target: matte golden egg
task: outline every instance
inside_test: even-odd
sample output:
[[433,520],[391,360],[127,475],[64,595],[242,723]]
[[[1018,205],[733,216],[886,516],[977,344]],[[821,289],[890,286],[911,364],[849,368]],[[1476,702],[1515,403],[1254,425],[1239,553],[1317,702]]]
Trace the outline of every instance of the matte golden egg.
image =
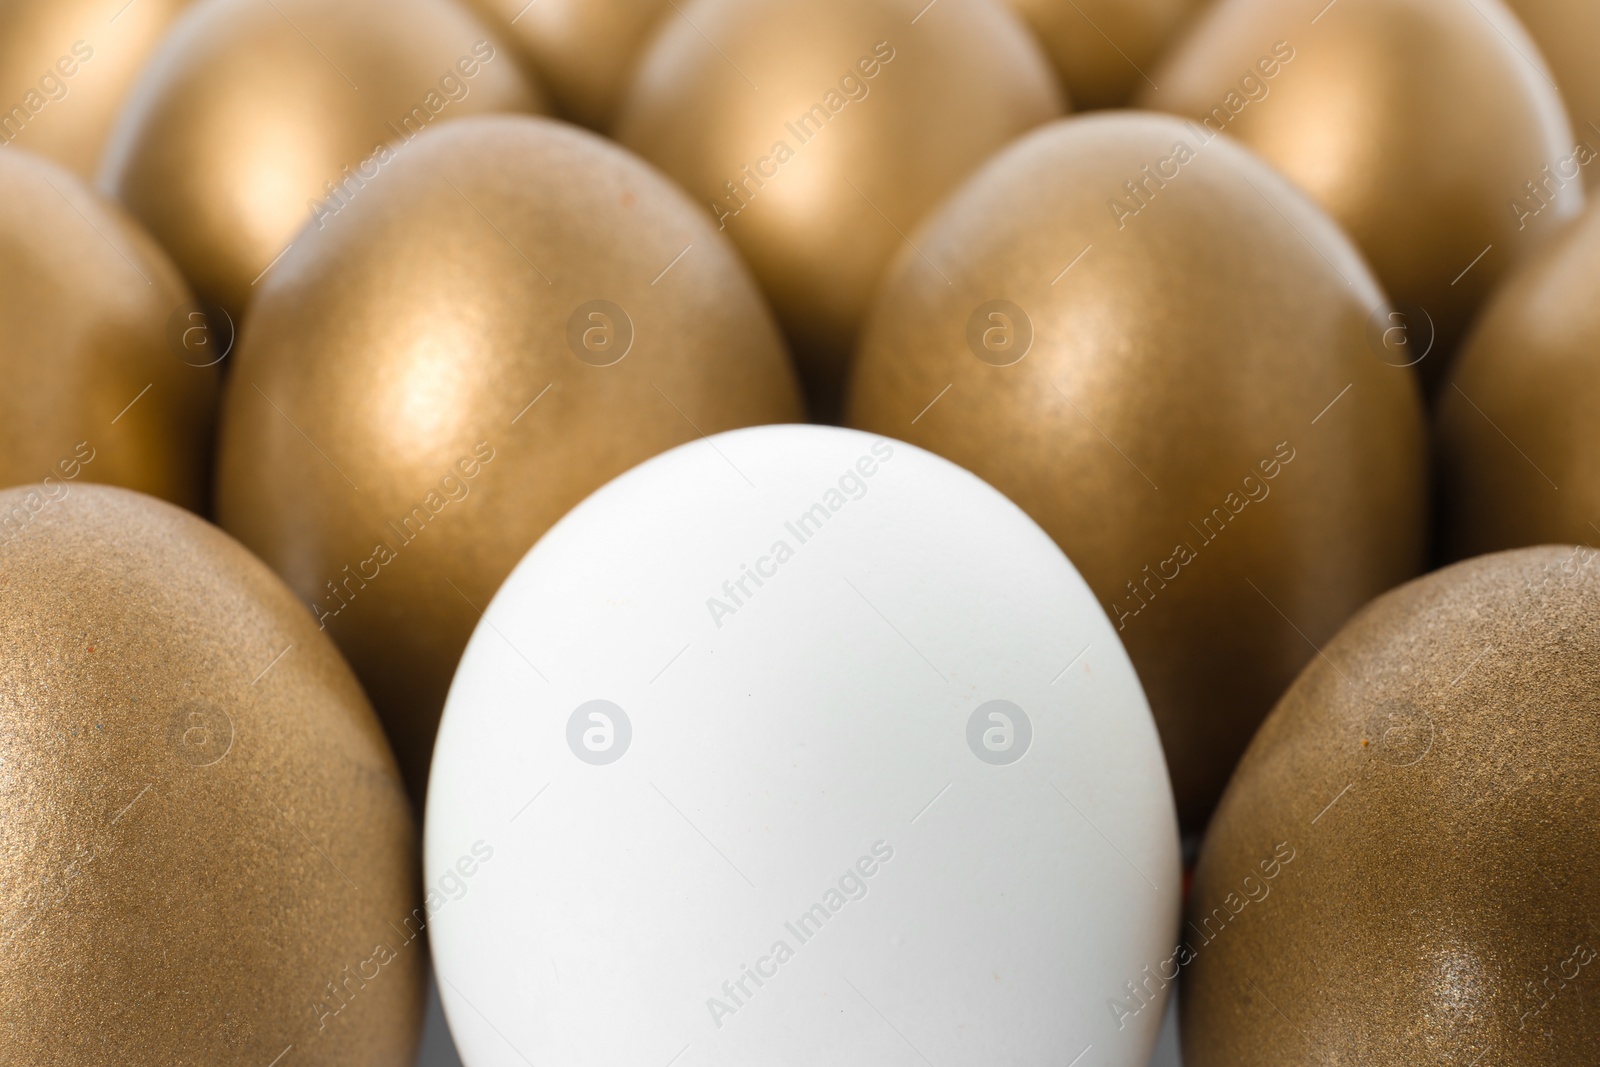
[[199,294],[224,306],[236,320],[261,281],[303,227],[324,228],[386,170],[421,131],[446,121],[483,112],[544,110],[542,94],[487,25],[451,0],[211,0],[187,11],[164,41],[116,123],[99,179],[163,244]]
[[[205,504],[219,385],[207,320],[168,258],[138,226],[59,165],[16,149],[0,151],[0,361],[0,487],[39,482],[52,494],[74,480],[108,483],[136,489],[199,511]],[[0,514],[0,540],[16,515]]]
[[1140,96],[1141,105],[1182,114],[1242,140],[1310,194],[1351,234],[1404,317],[1425,380],[1436,384],[1472,317],[1500,279],[1541,241],[1582,209],[1571,125],[1537,48],[1501,0],[1342,0],[1326,5],[1268,0],[1219,0],[1172,49]]
[[1600,561],[1594,548],[1543,547],[1480,557],[1427,576],[1382,597],[1356,616],[1306,669],[1263,725],[1233,779],[1207,833],[1174,963],[1187,968],[1181,1000],[1185,1067],[1281,1067],[1286,1064],[1514,1064],[1520,1067],[1568,1067],[1600,1061],[1600,915],[1600,734]]
[[[425,962],[414,825],[395,763],[369,705],[338,651],[277,577],[233,540],[189,513],[125,489],[73,484],[0,542],[0,939],[0,1063],[165,1067],[178,1063],[394,1067],[414,1057],[421,1019]],[[36,487],[0,491],[0,512],[13,512]]]
[[1164,47],[1190,14],[1201,6],[1201,0],[1008,0],[1011,7],[1021,15],[1045,47],[1075,106],[1084,109],[1123,106],[1136,90],[1145,85]]
[[[706,434],[749,425],[798,419],[798,391],[774,322],[731,244],[678,189],[623,149],[573,126],[519,117],[479,117],[442,127],[419,139],[325,230],[307,234],[262,285],[227,389],[219,447],[218,508],[221,523],[282,574],[348,656],[390,733],[414,796],[420,798],[444,697],[460,654],[497,586],[544,531],[595,488],[654,454]],[[534,680],[561,671],[540,648],[519,649]]]
[[1600,374],[1600,206],[1591,206],[1578,224],[1514,275],[1496,294],[1468,340],[1439,399],[1436,420],[1445,548],[1453,559],[1524,545],[1600,542]]
[[189,0],[144,0],[136,3],[101,0],[9,0],[0,6],[0,142],[50,157],[85,178],[92,178],[115,118],[140,71],[167,28]]
[[499,21],[503,34],[530,60],[562,114],[597,130],[608,127],[622,92],[644,46],[661,19],[672,11],[667,0],[510,0],[474,0],[481,9]]
[[1592,191],[1600,181],[1600,76],[1600,5],[1572,0],[1508,0],[1509,5],[1526,27],[1546,59],[1565,102],[1581,152],[1575,147],[1573,163],[1581,167],[1587,187]]
[[[1165,115],[1109,112],[1053,124],[1015,144],[983,168],[927,222],[885,280],[866,328],[847,408],[850,424],[920,445],[963,465],[1008,495],[1058,542],[1100,599],[1139,672],[1159,726],[1184,827],[1199,830],[1257,725],[1316,647],[1370,597],[1414,575],[1423,561],[1425,432],[1413,373],[1381,362],[1369,346],[1372,315],[1384,309],[1383,293],[1348,240],[1309,200],[1237,143]],[[1063,666],[1082,650],[1061,649]]]
[[1020,21],[999,4],[981,0],[700,0],[662,24],[624,97],[616,127],[617,138],[678,180],[740,248],[774,306],[822,414],[835,406],[844,371],[871,294],[889,260],[924,214],[992,153],[1024,131],[1059,114],[1064,106],[1047,61]]

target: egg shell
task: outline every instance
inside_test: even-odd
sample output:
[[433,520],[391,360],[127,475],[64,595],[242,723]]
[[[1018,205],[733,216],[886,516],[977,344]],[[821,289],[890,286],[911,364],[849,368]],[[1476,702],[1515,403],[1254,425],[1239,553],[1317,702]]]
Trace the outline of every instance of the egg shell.
[[1136,91],[1148,84],[1149,75],[1165,46],[1195,12],[1205,5],[1199,0],[1009,0],[1010,6],[1022,16],[1046,50],[1075,107],[1085,109],[1125,106]]
[[1567,174],[1580,167],[1586,187],[1592,191],[1600,180],[1600,93],[1600,6],[1563,0],[1508,0],[1509,6],[1525,26],[1547,62],[1564,99],[1575,133],[1574,151],[1562,161]]

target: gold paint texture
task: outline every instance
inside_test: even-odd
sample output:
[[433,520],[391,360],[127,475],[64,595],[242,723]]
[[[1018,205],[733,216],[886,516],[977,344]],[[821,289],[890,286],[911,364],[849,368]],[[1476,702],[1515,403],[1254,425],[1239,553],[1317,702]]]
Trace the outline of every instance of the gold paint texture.
[[[1514,265],[1583,207],[1583,187],[1576,180],[1533,196],[1527,183],[1539,183],[1574,151],[1573,135],[1562,102],[1531,38],[1500,0],[1341,0],[1319,13],[1279,0],[1219,0],[1173,48],[1138,98],[1141,106],[1182,114],[1239,138],[1303,188],[1348,231],[1393,299],[1424,308],[1436,331],[1432,351],[1418,369],[1436,384],[1475,311]],[[1292,53],[1269,78],[1257,64],[1277,53]]]
[[1202,0],[1008,0],[1010,6],[1027,22],[1045,48],[1072,101],[1080,109],[1126,106],[1133,94],[1146,84],[1163,49],[1193,13],[1203,6]]
[[861,0],[699,0],[662,24],[626,93],[616,125],[617,139],[676,178],[708,215],[720,221],[750,264],[795,349],[802,374],[823,416],[836,406],[851,349],[880,275],[920,219],[986,158],[1018,135],[1062,112],[1064,103],[1045,56],[1020,21],[1002,5],[982,0]]
[[304,226],[323,227],[385,170],[419,131],[460,117],[492,111],[544,111],[543,96],[488,25],[449,0],[216,0],[193,8],[177,22],[148,67],[114,130],[99,174],[102,185],[144,223],[172,256],[199,294],[224,306],[237,321],[261,278]]
[[136,78],[169,25],[187,4],[185,0],[9,0],[0,5],[0,143],[40,154],[67,166],[82,178],[92,178],[114,120]]
[[1549,65],[1566,104],[1576,137],[1588,150],[1579,163],[1586,187],[1592,191],[1600,182],[1600,57],[1600,5],[1580,0],[1509,0],[1509,5],[1525,26]]
[[[661,451],[720,430],[800,418],[799,395],[779,335],[745,267],[705,213],[656,172],[610,142],[566,124],[518,117],[479,117],[428,132],[322,232],[309,232],[262,284],[227,388],[219,447],[218,510],[221,523],[279,572],[337,640],[378,708],[418,801],[449,680],[481,612],[515,563],[558,518],[603,483]],[[531,676],[560,670],[538,648],[525,648]]]
[[1600,543],[1600,426],[1600,211],[1592,205],[1580,222],[1514,276],[1497,293],[1466,344],[1439,399],[1436,421],[1446,551],[1452,559],[1529,544]]
[[[1119,111],[1058,122],[1016,143],[981,170],[925,224],[888,275],[867,324],[847,408],[848,424],[918,444],[963,465],[1007,494],[1057,541],[1099,597],[1140,674],[1161,734],[1184,827],[1199,831],[1255,728],[1319,643],[1371,597],[1416,574],[1424,560],[1425,436],[1415,375],[1380,362],[1366,344],[1366,323],[1385,298],[1347,237],[1301,193],[1236,143],[1166,116]],[[1130,181],[1148,181],[1146,206],[1117,218],[1108,208]],[[980,359],[985,337],[1004,349]],[[1191,146],[1181,163],[1173,147]]]
[[1600,561],[1592,548],[1544,547],[1481,557],[1427,576],[1381,598],[1354,618],[1297,679],[1252,743],[1216,813],[1199,862],[1183,934],[1193,956],[1181,997],[1185,1067],[1279,1067],[1289,1063],[1477,1064],[1559,1067],[1593,1063],[1600,1044],[1600,933],[1594,926],[1600,891],[1600,734]]
[[[76,480],[122,485],[198,510],[205,501],[219,385],[217,369],[190,365],[168,339],[169,324],[191,302],[188,289],[162,250],[122,212],[93,193],[80,178],[53,163],[20,150],[0,150],[0,367],[0,487],[44,482],[32,505]],[[18,515],[0,513],[0,542],[34,510],[28,506]]]
[[[392,1067],[414,1057],[422,1011],[424,948],[403,933],[418,926],[415,830],[400,779],[376,719],[343,659],[281,582],[233,540],[186,512],[127,490],[77,484],[0,547],[0,966],[0,1062],[8,1064],[269,1064],[292,1046],[292,1064]],[[10,510],[27,490],[0,491],[0,511]]]

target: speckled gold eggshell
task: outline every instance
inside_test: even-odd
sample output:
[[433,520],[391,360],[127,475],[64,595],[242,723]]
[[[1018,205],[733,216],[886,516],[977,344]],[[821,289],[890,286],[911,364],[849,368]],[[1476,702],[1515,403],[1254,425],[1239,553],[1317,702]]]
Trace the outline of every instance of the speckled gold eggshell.
[[1526,27],[1548,64],[1564,99],[1575,133],[1575,149],[1580,143],[1587,151],[1577,155],[1569,169],[1580,169],[1587,188],[1592,191],[1600,181],[1600,5],[1576,0],[1508,0],[1509,5]]
[[1285,1064],[1515,1064],[1519,1067],[1571,1067],[1600,1057],[1600,840],[1600,560],[1592,548],[1546,547],[1483,556],[1430,575],[1382,597],[1350,622],[1299,677],[1252,743],[1211,824],[1197,871],[1183,936],[1192,956],[1180,997],[1185,1067],[1281,1067]]
[[1076,107],[1086,109],[1124,106],[1133,94],[1146,84],[1164,47],[1191,14],[1203,6],[1201,0],[1007,0],[1039,38]]
[[[88,1067],[214,1063],[397,1067],[416,1054],[425,973],[413,822],[395,764],[368,704],[337,650],[274,574],[235,542],[189,513],[125,490],[76,484],[0,545],[0,955],[0,1063]],[[14,508],[31,488],[0,492],[0,514]]]
[[[1118,111],[1058,122],[1018,142],[975,175],[917,234],[886,279],[867,324],[847,408],[849,424],[920,445],[963,465],[1004,492],[1056,539],[1099,598],[1138,670],[1162,736],[1183,825],[1198,832],[1255,728],[1319,643],[1372,596],[1414,575],[1424,561],[1425,433],[1412,372],[1380,362],[1366,340],[1370,314],[1385,298],[1353,247],[1329,218],[1254,155],[1168,116]],[[1123,182],[1150,181],[1140,210]],[[1189,146],[1188,162],[1175,163],[1179,143]]]
[[[0,150],[0,351],[0,487],[41,481],[51,493],[74,482],[106,482],[150,493],[198,511],[206,501],[219,375],[217,366],[194,365],[205,361],[169,336],[169,324],[194,307],[188,290],[167,257],[138,226],[62,167],[19,150]],[[0,512],[0,539],[11,516]]]
[[[594,489],[652,455],[705,434],[802,416],[793,373],[770,315],[733,248],[676,188],[625,150],[573,126],[518,117],[484,117],[457,122],[422,136],[348,212],[295,248],[268,278],[247,326],[225,399],[218,474],[219,520],[287,579],[348,655],[390,733],[415,798],[420,798],[444,697],[461,652],[499,583],[546,529]],[[561,671],[541,648],[519,649],[534,680]]]

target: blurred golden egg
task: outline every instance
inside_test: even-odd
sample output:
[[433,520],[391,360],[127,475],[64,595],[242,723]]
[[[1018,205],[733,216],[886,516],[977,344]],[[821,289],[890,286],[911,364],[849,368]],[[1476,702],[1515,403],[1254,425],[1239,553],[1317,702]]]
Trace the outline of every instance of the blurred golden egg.
[[189,0],[145,0],[131,4],[122,0],[9,0],[0,6],[0,142],[50,157],[85,178],[92,178],[113,122],[135,80],[170,23],[187,4]]
[[988,0],[696,0],[656,35],[624,97],[616,126],[617,138],[674,177],[733,239],[750,263],[797,352],[800,368],[823,414],[834,404],[862,318],[883,270],[923,215],[992,153],[1022,132],[1061,113],[1064,104],[1046,59],[1018,18]]
[[620,95],[645,43],[665,13],[670,11],[668,0],[524,0],[474,0],[488,15],[499,20],[504,35],[529,58],[562,114],[597,130],[609,126]]
[[208,0],[180,18],[153,59],[116,124],[99,179],[163,244],[199,294],[239,317],[259,282],[305,225],[320,228],[382,175],[423,129],[464,116],[495,111],[543,111],[542,95],[487,25],[450,0]]
[[1587,149],[1579,160],[1587,187],[1592,190],[1600,181],[1600,106],[1600,5],[1576,0],[1508,0],[1509,5],[1525,25],[1547,61],[1564,98],[1578,144]]
[[1010,6],[1024,18],[1046,49],[1075,106],[1084,109],[1122,106],[1139,87],[1147,84],[1153,66],[1167,42],[1203,0],[1008,0]]
[[[53,493],[75,480],[115,484],[153,494],[197,511],[205,505],[219,385],[205,315],[164,253],[139,227],[61,166],[18,150],[0,150],[0,325],[0,487],[43,481]],[[10,517],[0,514],[0,539]]]
[[[417,897],[415,829],[399,775],[376,719],[343,659],[280,580],[234,541],[188,513],[128,490],[73,484],[0,539],[0,898],[0,1063],[163,1067],[177,1063],[269,1064],[290,1054],[295,1065],[394,1067],[414,1057],[422,1013],[425,911]],[[14,514],[43,488],[0,491],[0,513]]]
[[[499,583],[545,530],[591,491],[648,457],[707,433],[800,418],[799,396],[775,324],[732,246],[679,190],[627,152],[574,126],[519,117],[481,117],[449,125],[420,138],[323,231],[310,231],[262,284],[227,390],[219,448],[218,509],[221,523],[283,575],[347,654],[390,733],[414,796],[420,798],[444,696],[462,650]],[[560,673],[541,648],[519,649],[535,679]]]
[[1181,997],[1185,1067],[1281,1067],[1286,1064],[1497,1064],[1556,1067],[1595,1063],[1600,1044],[1600,934],[1594,908],[1600,897],[1600,739],[1600,560],[1593,548],[1544,547],[1481,557],[1427,576],[1381,598],[1354,618],[1305,670],[1264,724],[1234,776],[1207,833],[1175,961],[1186,968]]
[[1347,239],[1311,202],[1237,143],[1167,116],[1118,111],[1056,123],[1015,144],[984,167],[919,230],[886,279],[866,326],[847,408],[851,425],[927,447],[990,481],[1050,533],[1096,592],[1135,664],[1158,722],[1184,827],[1199,830],[1258,723],[1319,644],[1368,599],[1418,572],[1424,542],[1424,430],[1414,375],[1377,359],[1369,325],[1385,308],[1384,295]]
[[1219,0],[1172,49],[1139,98],[1141,105],[1182,114],[1242,140],[1299,185],[1346,228],[1419,336],[1413,347],[1429,353],[1418,369],[1435,384],[1474,314],[1497,283],[1538,242],[1582,209],[1583,193],[1570,123],[1537,48],[1500,0],[1339,0],[1326,6],[1270,0]]
[[1440,396],[1436,415],[1445,547],[1452,559],[1526,545],[1600,542],[1600,339],[1600,209],[1592,205],[1578,224],[1514,275],[1495,295],[1467,341]]

